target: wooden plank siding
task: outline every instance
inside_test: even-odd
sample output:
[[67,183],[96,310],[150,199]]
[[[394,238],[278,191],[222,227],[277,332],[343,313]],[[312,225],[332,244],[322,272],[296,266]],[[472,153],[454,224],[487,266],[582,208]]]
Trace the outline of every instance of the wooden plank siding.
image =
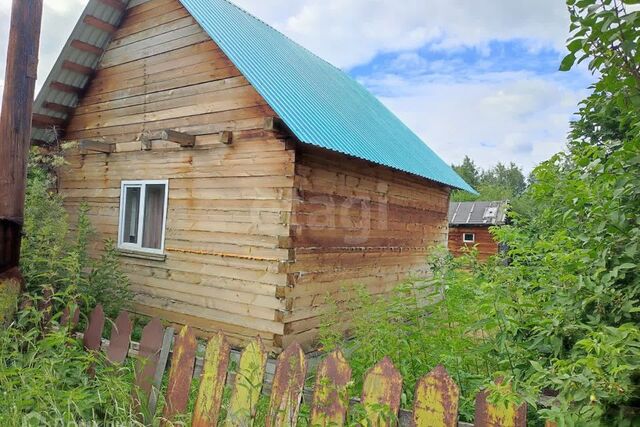
[[[478,259],[485,260],[492,256],[497,254],[499,250],[499,245],[493,238],[489,230],[489,226],[469,226],[465,225],[461,226],[455,226],[451,225],[449,231],[449,237],[448,246],[451,253],[455,256],[459,256],[465,252],[466,248],[470,249],[474,247],[478,250]],[[462,236],[466,233],[473,233],[475,236],[475,243],[465,243]]]
[[[73,224],[81,203],[88,203],[90,219],[100,238],[117,239],[121,180],[169,180],[165,257],[141,257],[122,254],[121,263],[136,294],[134,311],[180,325],[189,324],[201,336],[211,336],[224,330],[230,345],[238,348],[259,334],[267,350],[279,352],[296,340],[307,350],[313,347],[328,294],[338,300],[345,297],[344,285],[364,284],[373,294],[384,294],[410,275],[428,275],[425,259],[428,247],[446,243],[449,187],[408,174],[300,143],[285,132],[265,130],[265,119],[278,116],[177,0],[150,0],[130,6],[66,127],[64,139],[101,141],[115,145],[111,154],[68,150],[67,165],[60,170],[60,189]],[[167,128],[195,136],[195,147],[181,147],[169,141],[147,141],[148,135]],[[232,145],[221,142],[220,134],[233,130]],[[100,256],[102,243],[91,244],[91,256]]]
[[[60,185],[72,222],[76,220],[78,204],[88,202],[90,218],[100,237],[117,239],[121,180],[169,179],[169,193],[164,260],[122,257],[122,268],[128,274],[133,291],[137,293],[135,311],[152,316],[158,316],[177,324],[190,324],[204,336],[220,329],[225,331],[232,345],[240,345],[259,333],[268,349],[278,349],[285,328],[281,318],[287,302],[278,296],[287,284],[286,264],[290,253],[286,246],[292,202],[295,153],[273,134],[263,130],[264,118],[277,116],[261,97],[176,0],[152,0],[131,8],[104,54],[97,71],[68,124],[65,140],[93,139],[115,144],[115,152],[110,155],[69,151],[66,165],[60,172]],[[169,142],[153,141],[151,151],[142,151],[141,134],[163,129],[174,129],[196,136],[195,148],[182,148]],[[219,133],[226,130],[234,131],[233,145],[220,143]],[[100,256],[101,244],[91,246],[92,256]]]
[[317,337],[320,318],[327,306],[327,297],[340,302],[354,285],[364,285],[374,294],[384,294],[411,275],[428,276],[426,262],[427,248],[446,244],[449,191],[448,187],[364,161],[302,145],[296,155],[295,195],[292,222],[292,241],[295,257],[288,269],[291,286],[287,295],[291,309],[285,317],[285,347],[294,340],[309,347]]

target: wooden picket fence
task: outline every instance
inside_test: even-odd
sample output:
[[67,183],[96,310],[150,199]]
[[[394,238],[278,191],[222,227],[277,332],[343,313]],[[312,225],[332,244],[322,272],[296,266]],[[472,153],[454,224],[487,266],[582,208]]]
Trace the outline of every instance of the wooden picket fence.
[[[135,385],[132,397],[137,408],[145,404],[149,413],[155,413],[156,397],[170,354],[171,359],[161,425],[168,425],[187,409],[194,372],[198,343],[194,330],[186,325],[175,338],[172,327],[165,329],[159,319],[154,318],[144,327],[139,345],[131,342],[132,324],[128,312],[122,311],[113,324],[110,340],[103,343],[102,339],[105,317],[102,306],[98,305],[90,314],[82,339],[86,351],[100,351],[103,347],[110,363],[123,363],[133,347],[137,352],[135,367]],[[403,378],[389,358],[385,357],[365,374],[360,403],[364,409],[360,425],[380,427],[397,425],[458,427],[459,388],[443,367],[439,366],[419,380],[416,386],[413,409],[408,415],[408,420],[399,417]],[[350,404],[348,389],[351,379],[351,369],[340,349],[329,354],[318,364],[310,402],[309,426],[345,426]],[[303,396],[307,371],[307,358],[298,343],[293,343],[278,356],[270,393],[270,401],[266,418],[266,427],[296,426]],[[267,362],[267,353],[260,338],[256,337],[241,352],[237,365],[223,425],[227,427],[236,426],[252,426],[255,420],[258,401],[262,392]],[[191,417],[191,425],[195,427],[216,426],[220,415],[224,389],[227,379],[231,350],[225,335],[219,332],[207,341],[197,397]],[[477,395],[475,407],[475,427],[526,427],[527,405],[492,405],[485,390]],[[60,323],[72,330],[78,325],[79,309],[65,309]],[[146,418],[147,425],[154,421]]]

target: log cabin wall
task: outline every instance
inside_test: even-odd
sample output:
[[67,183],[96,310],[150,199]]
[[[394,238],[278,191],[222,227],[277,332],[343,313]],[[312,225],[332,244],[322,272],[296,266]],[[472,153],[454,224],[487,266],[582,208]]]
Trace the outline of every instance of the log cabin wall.
[[[68,152],[68,166],[60,170],[60,186],[73,222],[81,202],[88,203],[90,219],[100,238],[117,239],[121,180],[169,179],[169,190],[165,245],[166,259],[121,257],[122,265],[136,294],[135,311],[196,327],[204,334],[222,328],[238,346],[259,333],[270,349],[279,349],[285,327],[281,319],[286,303],[279,296],[287,283],[287,275],[283,268],[289,257],[285,242],[289,234],[295,154],[276,135],[263,131],[265,117],[277,116],[177,0],[151,0],[130,9],[104,55],[97,71],[67,126],[65,140],[96,139],[116,144],[115,152],[108,154]],[[196,135],[195,148],[187,148],[168,142],[153,141],[151,151],[143,151],[140,136],[144,132],[169,128]],[[220,143],[220,131],[234,130],[233,145]],[[99,244],[92,255],[98,256],[101,249]]]
[[355,285],[364,285],[372,294],[383,294],[399,284],[403,279],[412,276],[424,276],[428,274],[426,263],[427,248],[447,243],[447,214],[449,199],[449,188],[431,181],[357,159],[320,149],[300,145],[296,154],[295,187],[296,192],[291,223],[294,258],[289,266],[290,282],[287,298],[290,310],[285,317],[285,344],[297,340],[308,348],[317,337],[320,317],[327,307],[326,295],[338,301],[345,297],[344,291]]
[[[499,252],[499,245],[493,238],[489,230],[489,226],[455,226],[451,225],[449,231],[449,241],[448,246],[451,253],[455,256],[461,256],[464,252],[465,248],[471,248],[476,247],[478,251],[478,256],[480,260],[485,260]],[[465,233],[472,233],[475,237],[475,243],[465,243],[463,237]]]

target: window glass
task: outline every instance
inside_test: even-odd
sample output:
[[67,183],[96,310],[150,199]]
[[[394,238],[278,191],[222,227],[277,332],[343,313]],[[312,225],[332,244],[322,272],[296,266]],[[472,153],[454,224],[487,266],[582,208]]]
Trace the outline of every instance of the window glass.
[[161,249],[162,241],[162,233],[164,226],[163,222],[164,220],[165,184],[151,184],[146,186],[145,203],[144,224],[142,248]]
[[124,225],[122,238],[124,243],[138,244],[138,240],[140,201],[141,187],[125,187],[125,200],[124,221]]
[[464,233],[463,237],[463,241],[467,243],[471,243],[475,241],[475,235],[472,233]]

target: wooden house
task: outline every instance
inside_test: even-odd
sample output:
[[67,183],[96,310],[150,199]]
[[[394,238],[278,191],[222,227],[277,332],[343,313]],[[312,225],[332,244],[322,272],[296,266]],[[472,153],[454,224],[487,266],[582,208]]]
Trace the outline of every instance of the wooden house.
[[449,232],[448,245],[450,252],[457,256],[461,255],[465,250],[473,247],[477,249],[479,259],[485,260],[499,252],[501,244],[497,243],[490,232],[489,227],[505,225],[507,220],[508,201],[476,201],[474,202],[451,202],[449,209]]
[[59,171],[59,187],[72,218],[81,202],[89,204],[91,221],[102,237],[117,240],[122,263],[136,294],[134,311],[197,327],[204,334],[222,328],[238,345],[257,334],[276,352],[295,339],[310,348],[316,336],[328,294],[338,300],[345,286],[360,284],[377,294],[384,293],[410,274],[426,274],[424,260],[427,246],[446,243],[449,194],[452,187],[474,191],[398,119],[356,81],[259,20],[225,0],[90,0],[35,103],[33,143],[46,145],[56,140],[77,142],[77,148],[66,153],[68,165]]

